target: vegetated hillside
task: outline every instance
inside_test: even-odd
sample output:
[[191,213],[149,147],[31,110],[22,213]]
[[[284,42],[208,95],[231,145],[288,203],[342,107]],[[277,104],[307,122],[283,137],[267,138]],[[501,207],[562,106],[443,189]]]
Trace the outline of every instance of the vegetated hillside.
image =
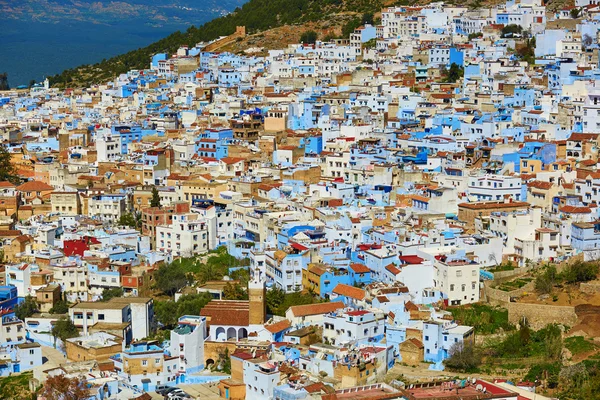
[[137,49],[92,65],[86,65],[67,70],[49,78],[51,85],[61,87],[86,86],[91,84],[103,82],[132,69],[140,69],[147,68],[153,54],[162,52],[173,53],[182,45],[194,45],[199,42],[212,40],[221,36],[232,34],[237,26],[246,26],[247,33],[254,33],[285,25],[297,24],[327,19],[329,15],[343,12],[364,13],[375,13],[390,2],[381,0],[251,0],[232,13],[213,20],[199,27],[193,26],[182,32],[178,31],[146,47]]

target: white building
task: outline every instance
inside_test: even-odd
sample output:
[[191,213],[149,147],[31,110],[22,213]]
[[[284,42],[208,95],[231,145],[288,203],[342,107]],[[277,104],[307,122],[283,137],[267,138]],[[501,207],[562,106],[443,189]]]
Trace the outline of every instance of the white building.
[[479,285],[480,265],[477,263],[468,259],[464,256],[464,252],[455,254],[451,254],[446,256],[441,256],[439,260],[435,258],[434,265],[435,272],[434,277],[434,287],[440,289],[449,305],[453,305],[468,304],[478,302],[480,296]]
[[323,322],[324,326],[323,333],[323,339],[333,345],[344,345],[349,343],[356,344],[361,344],[368,343],[370,338],[380,335],[384,333],[385,320],[382,315],[378,315],[371,311],[357,310],[358,311],[334,312],[325,315]]
[[177,327],[170,332],[170,344],[169,351],[172,356],[176,357],[180,360],[178,372],[187,374],[199,371],[204,368],[204,341],[206,337],[206,318],[198,316],[190,316],[186,315],[179,318]]
[[519,200],[521,195],[521,178],[501,175],[486,175],[482,176],[470,176],[467,190],[469,195],[475,197],[477,201],[494,200],[493,201],[502,200],[507,196],[515,200]]
[[280,373],[277,366],[274,362],[252,359],[250,360],[245,360],[243,364],[243,380],[246,387],[246,397],[249,398],[259,400],[269,400],[273,398],[273,388],[278,385],[280,381]]
[[215,221],[210,221],[198,214],[194,213],[180,214],[174,215],[170,225],[163,225],[156,227],[156,248],[173,256],[188,256],[205,253],[212,249],[216,248],[217,243]]

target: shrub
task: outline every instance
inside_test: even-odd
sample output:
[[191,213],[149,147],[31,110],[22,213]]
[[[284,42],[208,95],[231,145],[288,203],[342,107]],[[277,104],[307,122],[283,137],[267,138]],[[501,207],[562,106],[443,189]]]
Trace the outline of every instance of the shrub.
[[595,279],[598,274],[599,270],[599,266],[597,263],[577,261],[572,264],[563,272],[562,276],[564,280],[568,283],[572,283],[585,282]]
[[300,38],[300,42],[306,44],[315,44],[317,40],[318,36],[318,35],[314,30],[310,30],[303,33],[302,34]]
[[466,372],[475,372],[481,363],[481,356],[479,352],[471,342],[458,342],[453,344],[449,352],[449,357],[444,362],[445,366],[454,370]]

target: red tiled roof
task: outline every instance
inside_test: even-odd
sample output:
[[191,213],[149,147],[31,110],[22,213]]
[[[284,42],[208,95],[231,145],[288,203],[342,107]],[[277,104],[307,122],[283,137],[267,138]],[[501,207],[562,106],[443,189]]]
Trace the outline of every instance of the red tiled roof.
[[397,268],[394,264],[390,264],[386,266],[385,269],[390,272],[394,275],[400,274],[401,270]]
[[344,308],[343,302],[339,301],[337,302],[321,303],[296,306],[291,306],[289,309],[295,317],[309,316],[314,315],[324,314],[338,310]]
[[213,300],[200,310],[200,316],[210,317],[209,325],[249,326],[249,301],[244,301]]
[[37,181],[29,181],[15,188],[18,189],[16,190],[23,192],[28,192],[47,191],[54,190],[54,187],[51,186],[43,182]]
[[283,320],[278,322],[270,325],[265,326],[265,329],[274,334],[274,333],[278,333],[283,331],[291,327],[291,323],[289,320],[285,319]]
[[591,209],[589,207],[581,206],[573,206],[567,205],[560,208],[559,211],[567,213],[575,213],[580,214],[591,213]]
[[365,265],[357,263],[352,263],[351,265],[350,263],[350,268],[356,273],[368,273],[372,271]]
[[238,163],[246,160],[244,158],[230,157],[225,157],[220,159],[222,162],[229,165]]
[[400,256],[399,259],[407,264],[420,264],[425,260],[420,257],[415,255],[407,255],[403,256]]
[[358,300],[363,300],[366,296],[366,292],[362,289],[352,286],[340,283],[333,289],[332,292],[339,295],[346,297],[352,298]]
[[527,187],[529,188],[533,188],[545,190],[552,188],[553,184],[552,182],[536,181],[532,181],[527,183]]

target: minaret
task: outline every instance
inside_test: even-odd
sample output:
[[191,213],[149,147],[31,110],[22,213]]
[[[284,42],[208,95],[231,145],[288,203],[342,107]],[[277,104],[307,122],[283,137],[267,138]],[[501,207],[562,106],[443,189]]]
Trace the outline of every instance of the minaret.
[[249,306],[249,325],[263,325],[266,321],[266,291],[265,284],[258,269],[254,270],[252,279],[248,282]]

